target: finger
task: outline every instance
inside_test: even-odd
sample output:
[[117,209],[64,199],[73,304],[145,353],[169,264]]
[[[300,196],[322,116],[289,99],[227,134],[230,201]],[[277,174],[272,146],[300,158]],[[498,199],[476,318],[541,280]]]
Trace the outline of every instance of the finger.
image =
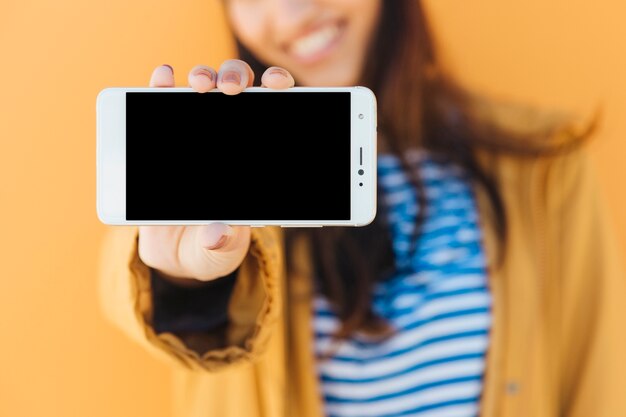
[[195,65],[189,73],[188,78],[189,86],[198,92],[202,93],[210,91],[216,87],[217,74],[215,70],[207,66],[201,65]]
[[242,262],[249,249],[251,232],[249,226],[240,226],[232,227],[219,223],[214,223],[209,225],[197,226],[139,226],[138,250],[140,259],[147,265],[170,277],[179,278],[191,278],[206,281],[225,276],[234,271]]
[[246,63],[244,61],[233,59],[224,62],[219,69],[217,80],[217,87],[224,93],[228,95],[233,95],[242,92],[245,88],[253,85],[254,79],[254,74],[250,66]]
[[173,69],[169,64],[165,64],[155,68],[153,72],[151,77],[149,87],[174,87],[175,83]]
[[270,67],[263,73],[261,81],[262,81],[262,86],[274,89],[284,89],[293,87],[295,85],[295,81],[292,75],[286,70],[280,67]]

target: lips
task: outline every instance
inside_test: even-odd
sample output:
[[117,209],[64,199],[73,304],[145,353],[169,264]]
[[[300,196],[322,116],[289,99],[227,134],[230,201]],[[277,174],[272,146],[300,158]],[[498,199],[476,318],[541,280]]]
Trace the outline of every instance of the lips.
[[313,63],[322,59],[332,52],[338,43],[344,31],[344,25],[339,22],[332,23],[323,25],[314,30],[309,32],[293,41],[288,49],[289,53],[297,60],[303,63]]

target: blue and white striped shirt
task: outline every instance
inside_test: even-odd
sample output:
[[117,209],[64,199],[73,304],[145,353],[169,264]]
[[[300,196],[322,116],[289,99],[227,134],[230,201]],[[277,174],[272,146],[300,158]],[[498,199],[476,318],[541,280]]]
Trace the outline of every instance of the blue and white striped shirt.
[[320,295],[315,298],[313,323],[316,354],[325,354],[330,347],[335,353],[329,360],[318,360],[317,367],[327,416],[342,417],[392,416],[439,417],[473,417],[478,415],[491,319],[491,300],[474,197],[469,183],[461,168],[422,150],[408,153],[409,161],[420,169],[428,202],[424,227],[413,258],[409,259],[409,244],[417,213],[417,197],[396,156],[380,155],[378,161],[378,180],[383,192],[382,204],[386,204],[396,263],[397,274],[387,281],[380,282],[374,292],[373,309],[396,329],[395,334],[381,342],[370,341],[363,335],[357,334],[336,346],[330,340],[340,324],[327,300]]

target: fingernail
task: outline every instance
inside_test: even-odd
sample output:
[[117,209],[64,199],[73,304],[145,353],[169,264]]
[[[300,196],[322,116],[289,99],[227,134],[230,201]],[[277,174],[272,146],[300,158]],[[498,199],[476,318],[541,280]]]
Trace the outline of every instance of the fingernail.
[[228,236],[224,235],[223,234],[215,244],[210,246],[206,246],[205,248],[209,250],[215,250],[225,246]]
[[198,76],[206,76],[211,81],[213,81],[213,75],[210,71],[206,70],[202,69],[204,70],[199,70],[198,72],[193,75]]
[[206,249],[211,250],[215,250],[225,246],[229,238],[234,232],[231,226],[221,223],[213,223],[205,228],[202,238],[202,246]]
[[227,71],[222,77],[222,82],[226,83],[230,83],[237,84],[237,85],[241,84],[241,77],[239,73],[234,71]]
[[269,75],[280,75],[285,78],[287,78],[287,74],[282,70],[278,69],[273,69],[269,71]]
[[163,64],[162,66],[168,67],[172,73],[173,74],[174,72],[173,67],[167,64]]

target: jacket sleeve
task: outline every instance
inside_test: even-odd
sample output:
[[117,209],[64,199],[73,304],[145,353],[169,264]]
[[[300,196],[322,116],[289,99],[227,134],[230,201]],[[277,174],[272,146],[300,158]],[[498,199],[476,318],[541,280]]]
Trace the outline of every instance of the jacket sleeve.
[[558,159],[552,178],[554,191],[551,201],[552,219],[556,219],[555,254],[557,273],[562,283],[561,306],[561,403],[566,417],[607,417],[626,416],[626,362],[623,357],[626,352],[626,279],[622,262],[624,251],[619,246],[610,213],[604,199],[603,191],[596,175],[594,164],[584,147]]
[[268,341],[281,313],[282,305],[282,288],[284,281],[283,246],[281,229],[277,227],[252,228],[250,249],[238,271],[227,308],[228,320],[225,329],[213,332],[207,331],[199,339],[198,332],[176,334],[168,331],[156,332],[154,325],[154,298],[150,268],[139,259],[137,247],[138,228],[127,226],[110,226],[101,244],[99,279],[99,301],[105,317],[113,324],[155,356],[172,364],[194,370],[217,370],[231,364],[253,360],[264,352]]

